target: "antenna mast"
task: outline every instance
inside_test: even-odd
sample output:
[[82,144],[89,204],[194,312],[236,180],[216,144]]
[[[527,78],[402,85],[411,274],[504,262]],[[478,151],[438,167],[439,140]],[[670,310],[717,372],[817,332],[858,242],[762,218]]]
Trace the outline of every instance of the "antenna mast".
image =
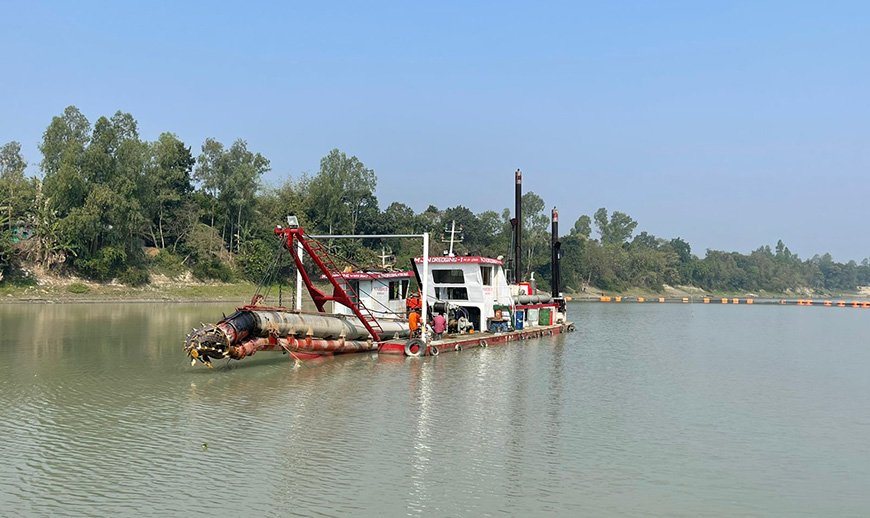
[[456,238],[456,234],[461,234],[462,230],[462,226],[457,231],[455,220],[452,221],[451,229],[449,230],[445,227],[444,233],[450,235],[449,239],[442,238],[442,242],[449,242],[449,246],[448,257],[454,257],[453,247],[455,242],[461,243],[463,241],[462,237]]
[[393,264],[388,264],[387,261],[389,259],[394,259],[392,252],[393,251],[387,252],[385,247],[382,247],[382,254],[378,257],[382,260],[382,269],[387,269],[393,266]]

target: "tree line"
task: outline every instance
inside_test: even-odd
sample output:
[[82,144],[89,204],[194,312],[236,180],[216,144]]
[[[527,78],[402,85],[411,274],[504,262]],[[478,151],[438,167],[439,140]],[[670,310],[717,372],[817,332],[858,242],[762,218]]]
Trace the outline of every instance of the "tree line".
[[[322,158],[317,174],[303,174],[276,187],[263,184],[263,175],[270,170],[270,161],[239,139],[228,145],[208,137],[197,152],[171,132],[163,132],[153,143],[140,138],[137,122],[129,112],[99,117],[93,124],[73,105],[53,118],[43,134],[38,176],[28,177],[18,141],[0,146],[0,274],[3,282],[29,282],[26,265],[35,264],[48,271],[77,275],[98,281],[116,280],[134,286],[147,284],[154,273],[177,277],[188,272],[200,279],[261,281],[275,268],[280,276],[290,275],[290,261],[281,253],[272,229],[293,212],[310,234],[380,234],[429,232],[435,237],[429,253],[438,254],[448,246],[437,239],[452,221],[462,228],[463,241],[455,246],[455,252],[511,257],[511,210],[474,212],[463,206],[440,209],[432,204],[420,213],[398,200],[381,209],[376,195],[377,175],[356,157],[334,149]],[[802,260],[779,241],[773,250],[766,245],[748,254],[707,249],[704,258],[695,257],[688,243],[680,238],[662,239],[646,232],[635,233],[638,223],[625,213],[600,209],[591,217],[582,215],[562,237],[562,277],[565,291],[581,291],[588,287],[618,291],[633,287],[661,290],[664,285],[695,285],[707,290],[729,291],[766,290],[774,292],[802,289],[844,291],[870,284],[870,263],[837,263],[827,254]],[[544,200],[532,191],[523,194],[523,278],[535,273],[540,286],[547,288],[550,277],[550,218]],[[365,266],[379,264],[384,251],[391,253],[400,268],[419,252],[419,243],[390,239],[363,239],[331,243],[333,253]]]

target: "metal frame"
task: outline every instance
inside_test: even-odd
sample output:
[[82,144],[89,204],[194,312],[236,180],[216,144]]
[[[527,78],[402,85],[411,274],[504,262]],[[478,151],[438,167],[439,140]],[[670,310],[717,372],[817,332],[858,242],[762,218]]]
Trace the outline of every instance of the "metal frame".
[[[297,270],[296,289],[296,311],[302,311],[302,283],[306,286],[320,312],[324,312],[323,305],[330,300],[337,302],[351,309],[370,333],[375,341],[380,341],[380,335],[369,322],[357,306],[350,301],[346,293],[334,278],[329,270],[318,255],[311,247],[306,239],[337,239],[392,238],[423,238],[423,268],[421,292],[421,323],[424,331],[420,335],[425,345],[427,341],[425,330],[428,310],[426,302],[428,291],[429,247],[429,233],[425,232],[421,234],[376,234],[358,235],[352,234],[330,235],[306,235],[301,227],[295,228],[288,228],[276,227],[275,233],[286,237],[285,245],[293,258]],[[333,286],[335,295],[331,296],[326,295],[315,287],[304,269],[302,252],[304,249],[317,266],[326,276]],[[296,251],[293,246],[294,238],[296,242]]]

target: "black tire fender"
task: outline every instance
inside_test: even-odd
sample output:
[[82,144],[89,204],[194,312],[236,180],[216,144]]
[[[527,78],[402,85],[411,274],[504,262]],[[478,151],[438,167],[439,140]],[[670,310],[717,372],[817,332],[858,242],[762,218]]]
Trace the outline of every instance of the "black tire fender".
[[420,357],[424,352],[426,347],[422,340],[418,338],[414,338],[407,341],[404,347],[404,352],[406,356],[413,357]]

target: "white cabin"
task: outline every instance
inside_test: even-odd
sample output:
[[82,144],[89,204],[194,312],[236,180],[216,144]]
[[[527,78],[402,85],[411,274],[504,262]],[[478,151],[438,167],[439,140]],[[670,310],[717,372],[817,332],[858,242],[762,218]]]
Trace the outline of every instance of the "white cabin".
[[[476,331],[487,330],[489,321],[495,317],[496,307],[512,307],[511,292],[501,260],[478,256],[437,256],[429,258],[429,278],[427,300],[430,304],[434,302],[444,302],[463,309]],[[423,261],[420,257],[415,259],[416,264],[421,265]]]
[[[411,280],[414,276],[413,272],[409,271],[381,272],[369,272],[361,271],[340,274],[358,295],[360,301],[372,314],[376,318],[404,318],[406,314],[406,300],[408,296]],[[341,304],[333,302],[332,313],[348,315],[353,315],[351,309]],[[322,280],[327,277],[321,276]]]

